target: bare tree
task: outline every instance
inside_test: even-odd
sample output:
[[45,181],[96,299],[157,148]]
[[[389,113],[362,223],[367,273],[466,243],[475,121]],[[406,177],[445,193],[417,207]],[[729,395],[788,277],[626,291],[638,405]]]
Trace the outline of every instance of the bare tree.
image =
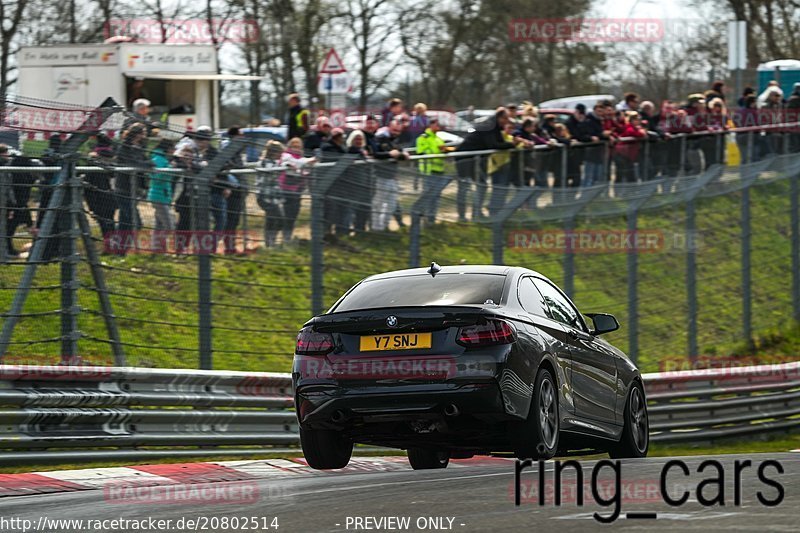
[[480,13],[481,0],[458,0],[446,3],[425,0],[411,6],[405,17],[401,18],[401,41],[404,53],[420,79],[426,102],[440,105],[450,101],[472,66],[481,63],[489,54],[485,47],[478,45],[485,36],[487,30]]
[[398,13],[394,12],[401,3],[390,0],[347,0],[344,17],[358,60],[357,72],[359,80],[359,107],[364,108],[371,93],[382,88],[399,63],[399,58],[393,58],[393,51],[399,43],[394,40],[399,37],[398,32],[399,26],[396,21]]
[[17,0],[13,1],[5,2],[0,1],[0,95],[6,95],[9,87],[15,80],[9,80],[9,74],[15,67],[11,66],[10,59],[12,55],[16,50],[14,41],[20,29],[20,23],[24,18],[28,4],[28,0]]

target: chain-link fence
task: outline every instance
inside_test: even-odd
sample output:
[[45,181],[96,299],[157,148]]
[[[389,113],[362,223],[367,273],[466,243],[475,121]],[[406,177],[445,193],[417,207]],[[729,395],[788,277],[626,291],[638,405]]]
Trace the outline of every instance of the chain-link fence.
[[[655,370],[666,358],[701,355],[736,348],[800,315],[800,243],[798,239],[798,134],[787,128],[739,130],[735,141],[725,132],[600,143],[542,146],[531,150],[456,152],[441,156],[416,156],[408,161],[371,160],[360,154],[325,154],[316,162],[297,154],[288,159],[241,138],[220,145],[198,133],[145,129],[135,138],[128,132],[138,119],[110,102],[94,110],[17,98],[3,103],[3,124],[24,133],[21,154],[8,153],[0,170],[0,235],[6,236],[0,252],[0,355],[6,363],[81,363],[188,368],[287,370],[297,330],[311,315],[322,312],[354,283],[375,272],[429,264],[503,263],[530,267],[558,282],[582,310],[617,314],[624,328],[607,338],[637,359],[644,370]],[[261,164],[248,168],[240,156],[245,147],[264,153]],[[745,163],[729,167],[734,149]]]

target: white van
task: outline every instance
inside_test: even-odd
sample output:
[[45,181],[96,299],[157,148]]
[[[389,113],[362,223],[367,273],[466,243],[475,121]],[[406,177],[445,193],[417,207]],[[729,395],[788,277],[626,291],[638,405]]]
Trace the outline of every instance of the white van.
[[615,103],[616,99],[612,94],[597,94],[593,95],[573,96],[554,99],[542,102],[538,104],[539,109],[574,109],[577,104],[581,103],[585,105],[587,110],[591,110],[598,101],[609,100],[613,103]]

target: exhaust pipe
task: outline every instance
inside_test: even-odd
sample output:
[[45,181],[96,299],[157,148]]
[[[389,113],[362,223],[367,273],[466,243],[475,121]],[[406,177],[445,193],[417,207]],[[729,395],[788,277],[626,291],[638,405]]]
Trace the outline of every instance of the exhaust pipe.
[[331,417],[331,421],[335,423],[343,422],[345,419],[345,415],[343,411],[339,410],[338,410],[333,413]]
[[457,416],[460,414],[460,410],[458,408],[455,404],[449,404],[445,407],[444,411],[444,415],[452,417]]

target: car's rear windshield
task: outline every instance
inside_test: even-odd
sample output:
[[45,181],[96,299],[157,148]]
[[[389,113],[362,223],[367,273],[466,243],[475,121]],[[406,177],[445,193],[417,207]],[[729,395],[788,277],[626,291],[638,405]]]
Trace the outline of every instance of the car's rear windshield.
[[505,278],[505,274],[465,273],[441,273],[433,277],[426,275],[415,275],[386,278],[365,281],[354,288],[331,312],[339,312],[363,309],[400,306],[430,306],[500,304]]

